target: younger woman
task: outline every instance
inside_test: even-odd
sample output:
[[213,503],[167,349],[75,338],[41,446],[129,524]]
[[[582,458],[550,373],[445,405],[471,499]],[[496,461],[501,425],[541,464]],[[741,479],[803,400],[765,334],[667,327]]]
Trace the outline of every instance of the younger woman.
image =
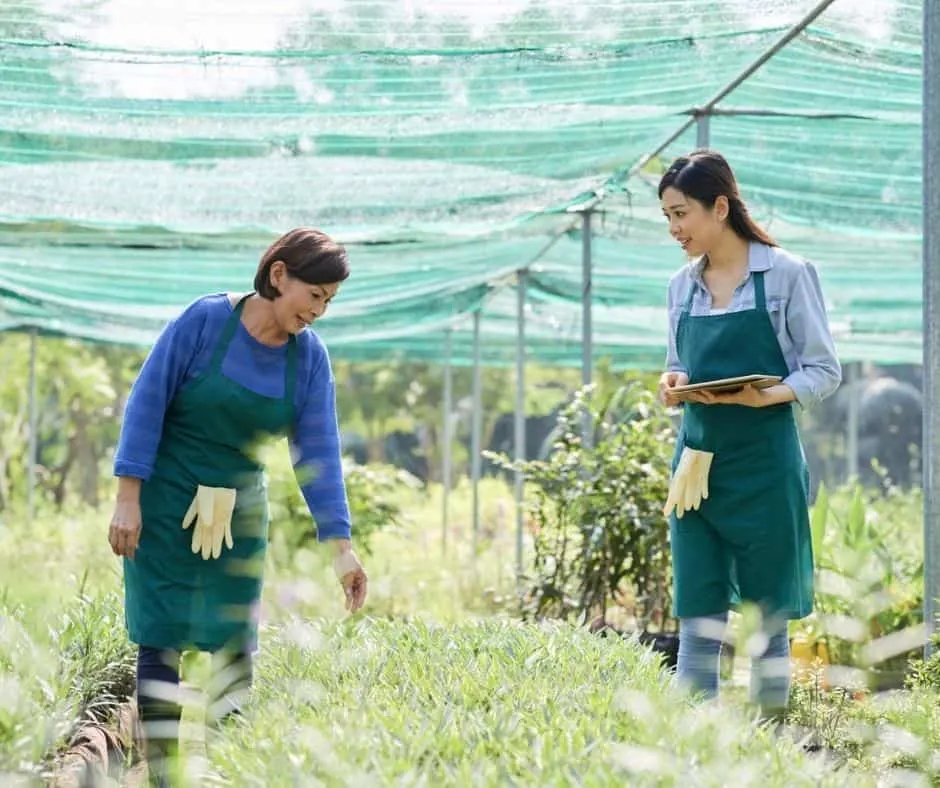
[[675,386],[749,374],[779,375],[781,383],[762,390],[747,386],[734,393],[697,393],[685,404],[673,468],[675,486],[690,465],[681,456],[707,460],[707,495],[694,510],[677,509],[669,515],[673,557],[675,614],[680,621],[679,679],[709,697],[717,695],[720,645],[730,609],[744,601],[758,606],[763,615],[767,645],[752,663],[752,697],[768,716],[779,716],[787,706],[790,674],[787,620],[805,618],[813,609],[813,560],[808,508],[808,472],[794,414],[794,402],[806,409],[832,394],[841,382],[841,371],[814,265],[781,249],[749,216],[728,162],[717,152],[701,150],[676,160],[661,179],[658,191],[671,234],[692,260],[671,278],[668,290],[669,330],[666,370],[660,380],[660,396],[665,405],[677,405]]

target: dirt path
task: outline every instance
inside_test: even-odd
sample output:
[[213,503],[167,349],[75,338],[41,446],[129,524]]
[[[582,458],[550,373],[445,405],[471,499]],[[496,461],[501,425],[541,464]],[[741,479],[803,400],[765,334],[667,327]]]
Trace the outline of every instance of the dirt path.
[[[134,700],[130,699],[121,706],[113,722],[107,726],[88,723],[77,730],[68,749],[57,758],[56,773],[49,785],[53,788],[84,788],[88,786],[98,786],[137,788],[147,785],[147,768],[137,751],[139,738],[137,709]],[[184,710],[180,731],[181,755],[187,762],[187,771],[192,779],[198,780],[198,776],[206,767],[206,745],[204,717],[197,718],[196,710]]]
[[[112,722],[108,726],[90,722],[77,728],[68,748],[56,759],[56,771],[49,784],[57,788],[83,788],[87,786],[117,786],[123,784],[133,755],[135,732],[137,721],[136,705],[132,700],[123,704]],[[138,781],[132,785],[144,785]]]

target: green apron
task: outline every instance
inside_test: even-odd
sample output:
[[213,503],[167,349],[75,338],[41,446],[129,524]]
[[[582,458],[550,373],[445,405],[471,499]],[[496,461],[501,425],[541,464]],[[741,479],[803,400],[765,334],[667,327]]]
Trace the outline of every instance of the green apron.
[[[142,532],[134,560],[124,559],[125,611],[129,639],[140,645],[158,648],[215,651],[225,648],[250,651],[256,647],[259,609],[268,533],[267,483],[262,466],[253,455],[263,439],[289,431],[293,421],[293,398],[296,373],[296,339],[289,337],[283,399],[260,396],[222,375],[222,361],[240,321],[245,297],[239,301],[226,323],[207,369],[180,388],[168,409],[152,476],[141,486]],[[233,548],[224,547],[220,558],[206,560],[191,551],[192,527],[185,531],[181,524],[199,485],[237,489],[232,521]]]
[[[813,561],[808,508],[808,471],[791,402],[757,409],[741,405],[710,405],[686,402],[673,465],[675,471],[683,446],[714,453],[708,481],[709,498],[703,500],[699,510],[686,512],[682,518],[669,515],[674,577],[674,615],[680,618],[724,613],[743,601],[758,604],[764,613],[784,620],[806,617],[813,607]],[[754,272],[755,309],[707,316],[690,315],[695,285],[691,287],[677,325],[677,352],[691,383],[753,373],[787,376],[789,371],[766,307],[763,272]]]

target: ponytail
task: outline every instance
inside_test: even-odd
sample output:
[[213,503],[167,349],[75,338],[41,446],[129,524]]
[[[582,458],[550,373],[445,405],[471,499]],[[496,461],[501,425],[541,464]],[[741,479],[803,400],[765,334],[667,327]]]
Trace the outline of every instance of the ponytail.
[[729,208],[728,223],[733,231],[744,240],[756,242],[770,246],[777,246],[776,241],[752,219],[745,204],[738,195],[733,195],[728,198]]

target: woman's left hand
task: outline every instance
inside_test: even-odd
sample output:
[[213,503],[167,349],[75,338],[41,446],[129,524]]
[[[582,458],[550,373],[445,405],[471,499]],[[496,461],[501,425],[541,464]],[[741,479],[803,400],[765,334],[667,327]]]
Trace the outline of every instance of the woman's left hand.
[[737,391],[716,393],[705,390],[701,391],[691,392],[687,395],[690,400],[703,404],[711,405],[732,404],[743,405],[749,407],[763,407],[770,404],[770,398],[766,395],[765,390],[758,389],[751,385],[746,385]]

